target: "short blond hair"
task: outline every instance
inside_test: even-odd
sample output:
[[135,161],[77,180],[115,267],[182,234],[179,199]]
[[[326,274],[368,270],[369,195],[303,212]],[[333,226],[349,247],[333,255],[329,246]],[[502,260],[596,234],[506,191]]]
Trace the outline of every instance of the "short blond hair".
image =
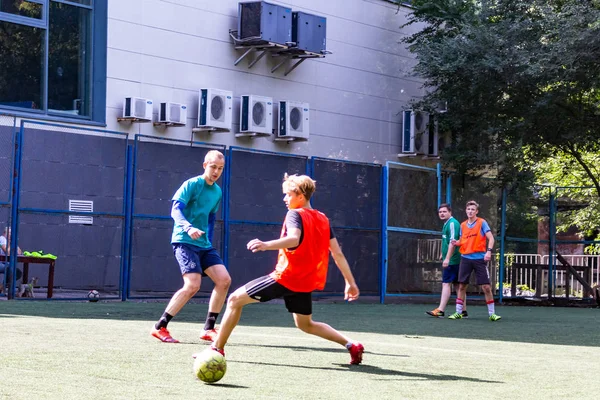
[[212,161],[223,160],[225,159],[224,155],[219,151],[217,150],[209,150],[205,156],[204,161],[206,163],[208,163]]
[[466,207],[473,206],[475,206],[478,211],[479,209],[479,204],[473,200],[471,200],[466,203]]
[[297,194],[302,194],[308,202],[309,201],[316,189],[316,181],[306,175],[288,175],[286,172],[284,175],[284,181],[282,185],[284,191],[292,191]]

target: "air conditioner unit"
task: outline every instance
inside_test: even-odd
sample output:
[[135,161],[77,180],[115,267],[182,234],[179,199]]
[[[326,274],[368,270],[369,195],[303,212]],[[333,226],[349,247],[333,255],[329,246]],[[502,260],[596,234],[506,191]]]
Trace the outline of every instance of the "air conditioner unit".
[[284,45],[289,44],[292,40],[292,12],[291,8],[286,7],[264,1],[251,1],[249,2],[240,2],[238,6],[238,40],[246,44],[256,44],[254,45],[274,43]]
[[271,135],[273,131],[273,98],[253,95],[242,95],[241,98],[240,123],[240,133],[250,133],[262,135]]
[[292,40],[298,49],[313,53],[322,54],[326,53],[326,18],[321,16],[297,11],[294,11],[292,18]]
[[159,107],[158,122],[163,123],[170,124],[185,125],[187,118],[187,106],[183,104],[177,103],[165,102],[161,102]]
[[199,105],[197,126],[202,128],[205,127],[231,130],[232,124],[232,115],[233,93],[229,91],[217,89],[206,88],[199,91]]
[[123,108],[123,118],[130,119],[136,119],[146,121],[152,121],[153,109],[153,104],[152,100],[143,98],[133,97],[126,97],[124,101]]
[[437,139],[436,135],[435,124],[432,124],[433,129],[430,142],[430,134],[429,113],[421,111],[408,110],[403,112],[402,150],[403,153],[412,153],[430,155],[437,155]]
[[310,104],[292,101],[283,100],[279,102],[279,116],[277,122],[277,137],[296,140],[308,140],[310,131],[309,122],[309,105]]

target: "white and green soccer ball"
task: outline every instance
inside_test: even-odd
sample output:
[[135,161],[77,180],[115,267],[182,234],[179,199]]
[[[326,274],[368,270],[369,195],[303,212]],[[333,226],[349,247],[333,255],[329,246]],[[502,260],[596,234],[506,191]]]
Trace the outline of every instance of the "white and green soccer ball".
[[222,379],[227,369],[225,357],[218,352],[210,348],[197,354],[193,365],[194,373],[197,378],[206,383],[214,383]]

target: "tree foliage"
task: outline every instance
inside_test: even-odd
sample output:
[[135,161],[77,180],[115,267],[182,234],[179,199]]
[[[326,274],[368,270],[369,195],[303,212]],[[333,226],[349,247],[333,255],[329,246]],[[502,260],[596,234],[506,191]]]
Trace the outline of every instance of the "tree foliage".
[[590,0],[416,0],[412,3],[415,8],[407,24],[421,23],[425,28],[405,39],[419,61],[414,72],[424,78],[430,93],[417,106],[433,111],[440,102],[447,103],[448,112],[439,116],[440,125],[453,134],[453,146],[446,154],[446,160],[462,171],[494,167],[505,181],[522,178],[532,172],[521,162],[526,148],[533,163],[560,154],[572,157],[585,172],[600,196],[599,176],[590,172],[581,154],[600,151],[600,2]]
[[433,113],[440,102],[447,104],[447,112],[438,116],[439,126],[452,134],[452,146],[444,153],[444,160],[460,172],[491,169],[497,172],[499,184],[547,183],[559,186],[584,186],[592,189],[562,192],[591,205],[570,220],[587,231],[600,224],[600,174],[598,154],[600,150],[600,0],[414,0],[414,9],[407,24],[420,24],[424,28],[404,40],[419,60],[414,72],[424,79],[429,93],[414,105]]

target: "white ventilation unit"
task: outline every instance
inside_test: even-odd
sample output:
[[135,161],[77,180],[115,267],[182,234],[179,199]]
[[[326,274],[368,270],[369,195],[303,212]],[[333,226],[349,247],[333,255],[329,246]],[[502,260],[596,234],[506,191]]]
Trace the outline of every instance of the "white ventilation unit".
[[415,154],[422,154],[432,156],[438,156],[438,140],[437,123],[430,120],[429,113],[421,111],[408,110],[403,112],[403,120],[402,141],[401,145],[402,149],[402,153]]
[[187,106],[184,104],[168,102],[162,102],[159,107],[158,122],[160,123],[180,125],[185,125],[187,118]]
[[240,133],[245,134],[260,135],[262,136],[271,135],[273,131],[273,98],[253,95],[241,95],[240,124]]
[[153,109],[153,104],[152,100],[143,98],[133,97],[127,97],[124,99],[123,110],[123,118],[128,119],[135,119],[143,121],[152,121]]
[[308,140],[310,131],[309,122],[309,117],[310,111],[308,103],[304,103],[292,101],[281,100],[278,108],[279,112],[277,122],[277,138],[282,139],[299,141],[297,140]]
[[197,126],[201,128],[213,128],[227,130],[231,130],[232,122],[232,113],[233,93],[230,91],[206,88],[199,91],[199,104]]
[[[80,212],[93,212],[93,201],[79,200],[69,200],[69,211]],[[74,224],[93,225],[93,216],[87,216],[69,215],[69,224]]]

